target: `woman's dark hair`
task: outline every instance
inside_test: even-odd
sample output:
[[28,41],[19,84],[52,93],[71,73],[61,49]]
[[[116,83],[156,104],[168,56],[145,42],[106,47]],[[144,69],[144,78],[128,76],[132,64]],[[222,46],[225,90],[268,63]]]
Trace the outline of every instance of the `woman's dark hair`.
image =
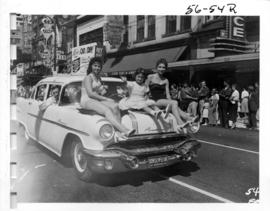
[[156,63],[156,68],[157,68],[159,64],[164,64],[166,69],[168,68],[168,63],[166,59],[163,58],[159,59]]
[[90,60],[87,71],[87,75],[92,72],[92,65],[96,62],[100,63],[102,69],[102,63],[103,65],[102,59],[99,57],[94,57]]
[[145,70],[143,68],[139,67],[139,69],[138,67],[133,75],[133,79],[135,80],[137,75],[139,74],[143,74],[144,78],[146,77]]

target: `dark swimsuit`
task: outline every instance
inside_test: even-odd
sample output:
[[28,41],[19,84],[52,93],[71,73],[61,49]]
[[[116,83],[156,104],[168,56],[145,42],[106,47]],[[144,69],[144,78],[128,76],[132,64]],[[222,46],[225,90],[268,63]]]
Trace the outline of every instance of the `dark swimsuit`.
[[155,101],[159,100],[160,99],[167,99],[166,94],[166,84],[162,84],[162,85],[154,83],[153,83],[149,85],[150,92],[151,94],[150,98],[154,100]]

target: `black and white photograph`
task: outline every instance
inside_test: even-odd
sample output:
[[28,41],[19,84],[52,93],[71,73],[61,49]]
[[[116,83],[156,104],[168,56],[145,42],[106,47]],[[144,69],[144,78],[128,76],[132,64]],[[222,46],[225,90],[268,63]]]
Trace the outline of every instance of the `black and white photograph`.
[[[267,137],[263,136],[267,118],[266,104],[262,97],[263,90],[261,85],[266,78],[262,68],[262,60],[268,63],[263,44],[262,28],[267,28],[265,17],[255,10],[255,14],[243,12],[237,2],[222,2],[213,4],[183,3],[180,13],[148,11],[119,12],[85,11],[76,14],[52,10],[13,10],[9,12],[9,43],[10,55],[3,71],[8,77],[9,85],[5,91],[8,95],[8,120],[1,124],[9,125],[7,144],[2,145],[9,150],[4,159],[9,165],[7,174],[9,183],[5,191],[10,196],[8,208],[15,209],[28,204],[56,204],[70,203],[74,205],[91,204],[134,205],[134,210],[145,205],[177,205],[181,210],[181,205],[196,204],[254,204],[262,206],[265,202],[261,192],[262,183],[269,185],[269,174],[260,173],[267,168],[262,163],[261,150],[265,153]],[[264,183],[263,174],[268,182]]]

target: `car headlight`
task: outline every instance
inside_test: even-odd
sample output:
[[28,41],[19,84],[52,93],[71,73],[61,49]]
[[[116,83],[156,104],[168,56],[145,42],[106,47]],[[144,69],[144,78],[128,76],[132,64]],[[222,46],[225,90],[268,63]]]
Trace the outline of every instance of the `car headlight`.
[[99,131],[99,134],[102,139],[102,141],[109,141],[113,136],[115,131],[112,125],[108,124],[103,124],[105,125],[102,125]]

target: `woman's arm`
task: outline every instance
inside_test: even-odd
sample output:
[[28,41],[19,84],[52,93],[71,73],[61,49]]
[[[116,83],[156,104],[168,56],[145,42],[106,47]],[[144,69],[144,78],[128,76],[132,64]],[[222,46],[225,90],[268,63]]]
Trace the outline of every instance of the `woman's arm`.
[[84,82],[83,80],[85,87],[86,91],[89,98],[92,98],[100,101],[111,100],[111,99],[98,94],[97,93],[93,91],[92,86],[92,82],[93,82],[91,77],[90,76],[87,76],[84,78]]
[[169,82],[167,78],[165,83],[166,85],[165,84],[166,93],[166,97],[167,99],[171,100],[171,98],[169,90]]
[[152,77],[151,73],[150,75],[148,75],[145,81],[145,85],[148,87],[149,87]]

